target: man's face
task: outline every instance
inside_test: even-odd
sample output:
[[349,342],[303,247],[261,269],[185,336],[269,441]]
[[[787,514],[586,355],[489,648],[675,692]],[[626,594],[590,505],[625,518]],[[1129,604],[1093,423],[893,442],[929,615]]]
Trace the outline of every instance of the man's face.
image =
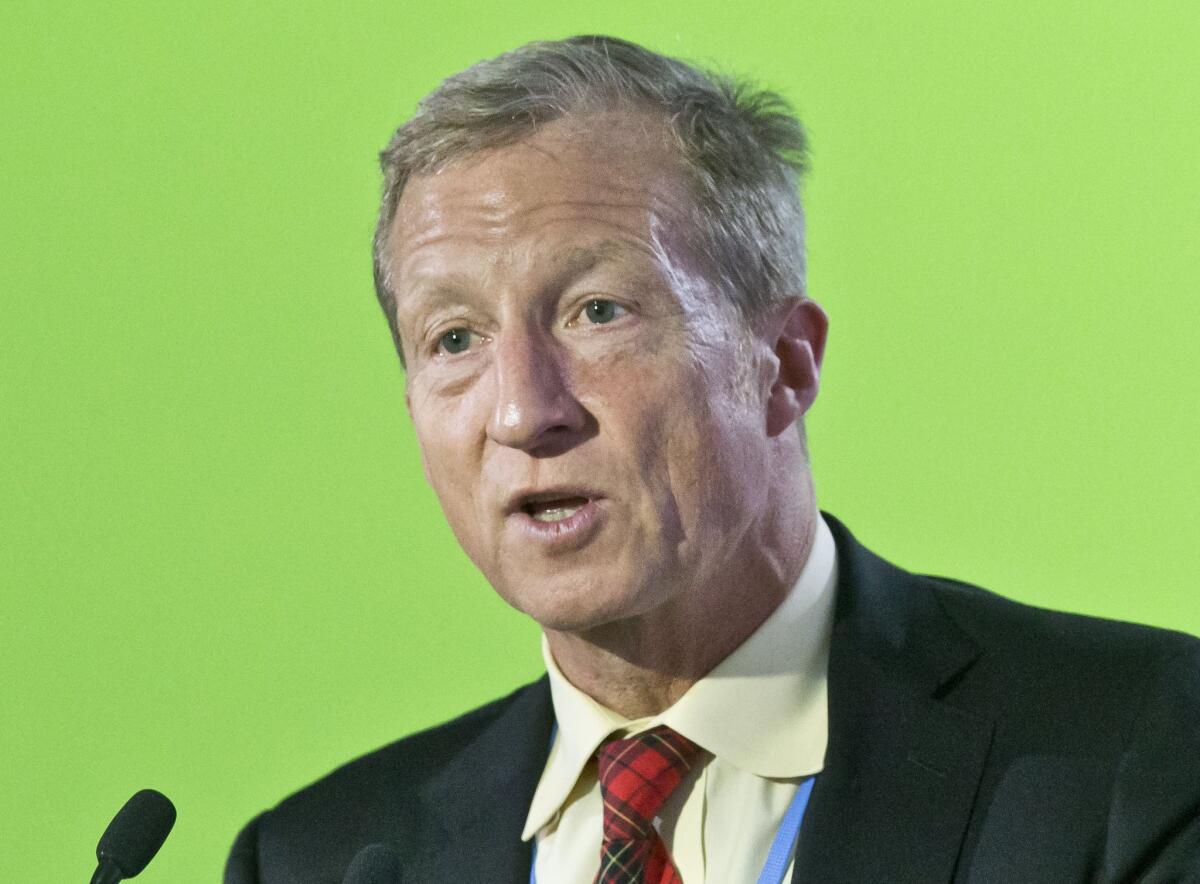
[[682,242],[692,203],[661,123],[614,112],[581,123],[559,120],[522,143],[497,149],[408,182],[390,236],[392,280],[407,366],[407,398],[429,480],[462,547],[504,599],[550,629],[579,631],[646,613],[705,581],[734,579],[761,517],[769,485],[763,356],[770,348],[750,335]]

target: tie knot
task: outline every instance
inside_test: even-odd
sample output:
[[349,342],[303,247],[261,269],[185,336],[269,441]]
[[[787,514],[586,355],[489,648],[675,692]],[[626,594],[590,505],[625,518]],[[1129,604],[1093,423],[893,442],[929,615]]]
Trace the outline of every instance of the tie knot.
[[651,837],[653,818],[693,765],[701,750],[696,744],[666,726],[659,726],[643,733],[604,744],[598,752],[599,779],[604,805],[605,840],[637,840]]

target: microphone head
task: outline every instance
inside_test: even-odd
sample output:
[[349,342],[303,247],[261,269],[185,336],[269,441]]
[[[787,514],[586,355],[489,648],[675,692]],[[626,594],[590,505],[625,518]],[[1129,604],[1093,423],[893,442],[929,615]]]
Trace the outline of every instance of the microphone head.
[[357,853],[347,870],[342,884],[399,884],[401,877],[400,856],[394,849],[386,845],[377,843],[366,846]]
[[131,878],[139,874],[156,854],[170,832],[176,817],[175,808],[168,798],[156,790],[146,789],[135,793],[117,813],[106,829],[97,846],[97,860],[102,863],[107,859],[120,870],[123,878]]

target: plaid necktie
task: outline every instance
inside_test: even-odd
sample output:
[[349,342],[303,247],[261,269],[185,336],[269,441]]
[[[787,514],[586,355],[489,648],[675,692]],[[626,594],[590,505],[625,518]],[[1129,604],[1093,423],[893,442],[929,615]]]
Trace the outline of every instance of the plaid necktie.
[[664,803],[690,769],[701,750],[689,740],[664,725],[626,739],[611,741],[600,748],[598,755],[600,786],[603,799],[603,841],[599,870],[594,884],[682,884],[682,879],[652,821]]

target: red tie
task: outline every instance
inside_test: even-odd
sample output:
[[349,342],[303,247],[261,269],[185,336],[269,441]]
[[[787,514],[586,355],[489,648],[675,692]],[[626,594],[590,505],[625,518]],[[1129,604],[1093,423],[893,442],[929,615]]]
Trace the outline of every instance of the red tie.
[[691,768],[701,750],[689,740],[664,725],[629,738],[610,742],[601,747],[598,754],[599,775],[603,803],[603,841],[599,870],[594,884],[682,884],[682,879],[652,821],[664,803]]

